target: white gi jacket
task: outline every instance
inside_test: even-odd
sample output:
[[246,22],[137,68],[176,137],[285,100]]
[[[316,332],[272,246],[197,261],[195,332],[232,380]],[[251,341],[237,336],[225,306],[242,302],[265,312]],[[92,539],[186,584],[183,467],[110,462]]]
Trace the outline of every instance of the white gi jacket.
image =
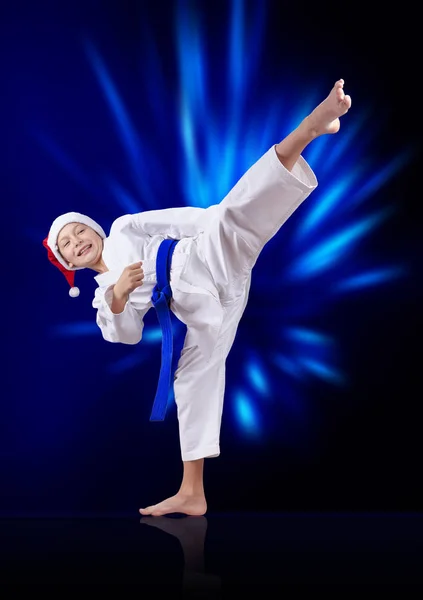
[[[173,256],[170,274],[172,292],[171,309],[178,319],[190,328],[195,339],[205,356],[210,356],[218,335],[222,319],[222,310],[218,292],[206,264],[200,260],[198,249],[195,245],[195,239],[204,229],[205,224],[212,218],[218,207],[216,205],[205,209],[193,207],[184,207],[150,211],[119,217],[112,225],[109,236],[104,240],[103,259],[109,271],[94,277],[98,285],[92,307],[97,308],[97,322],[106,341],[136,344],[142,339],[143,317],[152,306],[151,297],[156,282],[156,258],[159,245],[163,239],[176,239],[181,240],[176,246]],[[112,314],[113,286],[118,280],[124,268],[140,260],[143,262],[144,279],[142,285],[131,293],[123,312],[119,314]]]

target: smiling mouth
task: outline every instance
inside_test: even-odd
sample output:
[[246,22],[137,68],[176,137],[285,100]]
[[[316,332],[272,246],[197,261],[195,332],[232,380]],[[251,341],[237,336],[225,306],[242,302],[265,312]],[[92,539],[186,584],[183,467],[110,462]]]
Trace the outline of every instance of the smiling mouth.
[[93,244],[89,244],[89,245],[84,246],[79,252],[77,256],[81,256],[85,254],[91,249],[92,245]]

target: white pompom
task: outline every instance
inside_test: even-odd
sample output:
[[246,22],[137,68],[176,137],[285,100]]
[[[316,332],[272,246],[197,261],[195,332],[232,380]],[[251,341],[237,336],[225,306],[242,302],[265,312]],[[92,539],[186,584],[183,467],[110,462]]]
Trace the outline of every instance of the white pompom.
[[79,288],[77,287],[73,287],[69,289],[69,294],[72,298],[77,297],[79,296],[80,292]]

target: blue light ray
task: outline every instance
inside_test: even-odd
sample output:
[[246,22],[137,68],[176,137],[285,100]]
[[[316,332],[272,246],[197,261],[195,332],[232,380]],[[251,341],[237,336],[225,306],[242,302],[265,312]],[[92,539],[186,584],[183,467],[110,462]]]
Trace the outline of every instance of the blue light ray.
[[246,92],[249,88],[252,75],[256,68],[262,43],[266,12],[266,2],[257,2],[251,12],[251,25],[247,32],[245,4],[244,0],[232,0],[228,35],[229,39],[227,79],[227,88],[230,93],[227,103],[230,107],[230,117],[238,122],[247,96]]
[[392,213],[392,209],[387,209],[351,225],[340,232],[325,240],[316,247],[308,251],[304,255],[294,262],[289,270],[289,274],[293,277],[298,279],[307,278],[320,273],[331,268],[343,258],[351,249],[354,243],[367,234],[378,225]]
[[[330,172],[335,164],[340,161],[344,154],[349,151],[354,140],[362,130],[367,121],[369,121],[371,114],[371,108],[367,109],[364,109],[362,113],[358,113],[352,123],[350,123],[346,131],[342,130],[342,135],[338,136],[336,140],[332,140],[333,144],[332,148],[327,151],[319,164],[323,176]],[[342,122],[340,127],[343,127]]]
[[310,344],[320,346],[326,346],[333,343],[335,341],[330,336],[308,329],[297,327],[287,327],[284,332],[287,337],[292,340],[306,344]]
[[[248,67],[245,77],[244,89],[251,89],[253,75],[257,70],[261,51],[263,44],[263,37],[265,34],[265,29],[267,10],[267,2],[256,2],[255,4],[251,9],[249,20],[248,30],[246,25],[245,26],[244,40],[247,40],[248,46],[248,51],[245,56],[245,63]],[[248,18],[246,14],[245,23],[246,23]]]
[[38,132],[36,135],[37,139],[40,144],[48,153],[71,177],[75,181],[84,189],[95,197],[99,197],[99,191],[97,187],[93,185],[89,178],[77,164],[75,160],[71,158],[59,144],[46,134],[42,132]]
[[358,179],[362,173],[363,167],[357,167],[346,173],[339,179],[330,186],[328,190],[323,193],[322,197],[303,219],[297,230],[297,239],[302,239],[320,224],[328,215],[332,215],[336,205],[343,201],[348,202],[346,197],[350,188]]
[[270,391],[270,384],[265,372],[263,365],[259,363],[257,359],[255,359],[248,362],[245,367],[246,372],[246,376],[252,387],[262,395],[265,396],[269,395]]
[[359,191],[353,195],[349,202],[350,207],[355,207],[368,198],[382,187],[402,169],[407,165],[414,155],[414,148],[410,148],[403,151],[377,172],[374,176],[367,180]]
[[115,198],[124,211],[128,213],[136,213],[141,212],[141,208],[139,203],[116,181],[110,177],[108,179],[108,185],[110,192]]
[[[300,124],[312,111],[322,99],[322,94],[319,86],[319,89],[316,84],[313,89],[308,91],[301,100],[297,100],[295,108],[292,115],[284,120],[284,137],[296,129]],[[318,142],[323,138],[319,138],[313,142]]]
[[281,141],[281,136],[277,133],[282,130],[281,115],[283,112],[282,104],[284,99],[280,99],[275,107],[269,110],[264,111],[258,110],[256,115],[252,115],[248,117],[249,125],[242,134],[242,142],[237,147],[233,165],[227,169],[226,176],[227,185],[226,192],[229,192],[229,183],[233,186],[240,177],[259,159],[261,155],[271,147]]
[[388,268],[364,272],[341,280],[333,285],[333,291],[338,292],[350,292],[354,290],[358,290],[364,288],[377,286],[387,282],[392,281],[404,276],[408,275],[409,271],[407,267],[403,266],[393,266]]
[[259,421],[256,409],[255,409],[252,401],[244,391],[236,391],[234,398],[234,403],[236,419],[245,433],[252,435],[257,435],[260,430]]
[[298,363],[294,358],[281,354],[275,354],[271,359],[273,363],[276,366],[286,374],[296,379],[301,379],[303,372],[301,367]]
[[[219,163],[221,166],[219,169],[220,188],[225,190],[225,195],[230,189],[235,168],[237,156],[238,144],[237,140],[238,138],[238,132],[233,121],[233,126],[229,127],[227,134],[227,138],[220,151]],[[223,154],[223,160],[221,159]],[[221,199],[224,196],[220,196]]]
[[186,190],[186,196],[189,198],[192,205],[205,208],[208,206],[208,198],[207,187],[203,175],[201,167],[194,137],[194,133],[195,127],[188,103],[184,93],[182,93],[180,111],[181,134],[183,143],[183,148],[187,166],[184,186]]
[[127,154],[132,170],[134,180],[141,194],[143,200],[151,207],[154,203],[154,196],[147,181],[147,169],[143,168],[144,163],[140,140],[132,123],[124,107],[124,105],[110,76],[99,54],[91,42],[85,41],[85,47],[86,53],[107,101],[110,109],[117,125],[117,129],[124,149]]
[[183,92],[188,103],[189,112],[193,120],[198,123],[207,115],[206,107],[207,109],[206,98],[207,94],[206,85],[206,76],[205,53],[203,47],[203,43],[199,20],[194,11],[189,8],[185,2],[181,2],[178,7],[176,23],[176,32],[178,63],[180,79],[180,88]]
[[300,361],[304,368],[308,370],[309,372],[326,381],[333,384],[340,385],[345,385],[346,379],[344,375],[332,367],[332,368],[325,364],[316,360],[311,359],[307,358],[301,358]]
[[[246,149],[250,151],[256,148],[256,140],[260,140],[257,145],[258,157],[265,151],[270,148],[271,145],[279,143],[281,140],[277,139],[277,132],[281,129],[281,125],[278,124],[280,117],[279,111],[284,111],[280,101],[278,104],[278,110],[274,109],[263,115],[260,114],[255,123],[255,127],[251,129],[250,137],[247,138]],[[248,167],[252,165],[256,157],[251,157],[246,160],[246,166]]]
[[232,3],[230,30],[229,67],[227,74],[228,76],[227,87],[231,92],[231,98],[230,102],[231,108],[231,120],[234,119],[238,121],[237,112],[237,108],[242,101],[242,96],[245,88],[244,85],[246,73],[246,53],[244,35],[245,24],[244,11],[244,4],[242,0],[233,0]]
[[[167,139],[169,132],[169,119],[170,111],[173,107],[172,103],[167,104],[168,94],[166,87],[164,74],[161,60],[152,30],[148,25],[146,21],[142,21],[140,25],[142,32],[141,38],[142,46],[140,65],[141,77],[149,83],[144,87],[144,91],[148,100],[150,110],[155,116],[155,123],[161,133],[161,138]],[[164,115],[168,115],[167,119]]]
[[183,181],[186,191],[186,195],[194,206],[207,207],[209,203],[208,191],[199,154],[197,134],[201,130],[196,127],[196,123],[202,123],[206,115],[205,86],[205,61],[200,34],[198,30],[198,22],[193,11],[183,1],[178,7],[176,22],[176,36],[179,73],[180,80],[179,89],[179,119],[181,139],[186,162],[185,176]]
[[321,157],[325,149],[329,145],[330,141],[328,135],[324,135],[319,137],[313,141],[313,144],[305,149],[303,153],[308,163],[312,166],[318,164]]
[[233,0],[232,5],[230,26],[229,33],[229,67],[227,71],[228,80],[227,85],[229,96],[227,100],[228,111],[225,141],[222,145],[224,158],[221,164],[221,177],[225,187],[229,187],[235,164],[237,151],[240,146],[239,141],[241,122],[243,118],[244,108],[244,99],[243,94],[245,90],[245,80],[247,71],[244,44],[244,8],[242,0]]
[[143,333],[142,337],[142,341],[150,344],[154,344],[158,343],[162,341],[162,331],[160,327],[159,327],[154,328],[152,327],[147,330],[144,330]]

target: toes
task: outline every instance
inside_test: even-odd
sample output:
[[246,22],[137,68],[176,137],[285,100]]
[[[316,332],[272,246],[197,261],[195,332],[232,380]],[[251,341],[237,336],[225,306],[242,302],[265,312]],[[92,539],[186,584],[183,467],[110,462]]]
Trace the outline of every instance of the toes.
[[150,515],[154,509],[154,506],[149,506],[145,508],[140,508],[139,510],[140,514],[146,515]]
[[340,88],[339,87],[336,91],[336,100],[339,104],[343,102],[345,97],[343,90]]
[[351,106],[352,100],[351,102],[351,97],[349,95],[345,95],[344,100],[343,98],[343,103],[345,107],[345,108],[349,109]]

